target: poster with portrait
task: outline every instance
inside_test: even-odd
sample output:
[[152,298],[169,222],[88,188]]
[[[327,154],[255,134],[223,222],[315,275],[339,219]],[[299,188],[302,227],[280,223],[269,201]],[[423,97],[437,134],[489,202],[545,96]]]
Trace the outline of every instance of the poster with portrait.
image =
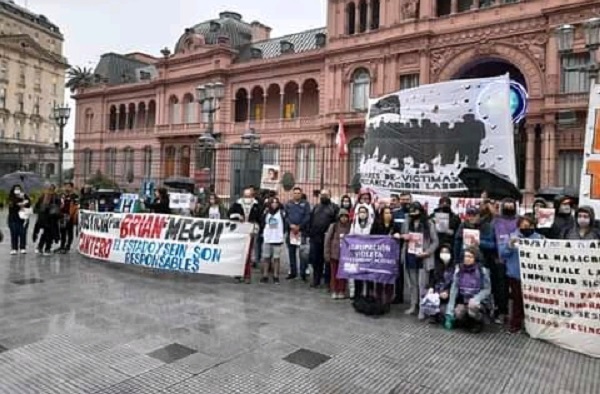
[[279,165],[263,165],[262,171],[261,182],[261,189],[272,190],[277,190],[280,182],[281,169]]
[[509,178],[513,183],[517,182],[513,138],[514,129],[511,112],[510,88],[511,84],[508,74],[500,77],[448,81],[401,91],[371,100],[366,122],[364,154],[359,165],[359,171],[362,186],[373,190],[378,196],[387,197],[394,193],[407,192],[429,195],[465,191],[466,187],[458,177],[463,168],[489,169]]

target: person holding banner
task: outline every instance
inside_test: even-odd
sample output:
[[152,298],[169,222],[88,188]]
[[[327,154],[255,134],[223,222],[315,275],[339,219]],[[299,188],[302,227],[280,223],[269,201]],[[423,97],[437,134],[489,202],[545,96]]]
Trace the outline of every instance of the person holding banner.
[[458,266],[455,272],[451,287],[449,300],[444,324],[447,329],[451,329],[457,326],[465,328],[469,330],[473,333],[478,333],[482,331],[484,323],[484,316],[491,297],[491,283],[489,270],[480,263],[481,259],[481,253],[477,247],[467,247],[463,254],[463,263]]
[[267,208],[260,221],[260,231],[263,237],[261,271],[262,276],[260,282],[264,284],[269,282],[269,272],[272,272],[273,280],[273,284],[279,284],[280,262],[282,248],[285,238],[285,228],[287,227],[285,221],[285,213],[282,209],[278,197],[271,197],[268,201]]
[[[401,238],[405,241],[403,247],[401,254],[410,296],[410,308],[404,312],[408,315],[415,314],[419,308],[420,302],[426,291],[430,273],[434,268],[434,254],[438,246],[438,241],[437,234],[434,223],[429,219],[426,211],[422,205],[418,202],[413,202],[409,209],[409,217],[404,226]],[[420,312],[419,316],[422,320],[425,316]]]
[[566,231],[563,238],[569,240],[600,240],[600,229],[595,227],[595,213],[593,208],[589,206],[580,206],[575,213],[576,221],[572,228]]
[[[355,208],[355,217],[350,230],[350,234],[357,235],[370,235],[374,221],[374,217],[371,213],[372,207],[365,203],[359,203]],[[366,288],[363,281],[359,280],[354,280],[354,287],[351,280],[350,285],[350,293],[351,298],[357,298],[366,296]]]
[[563,239],[566,232],[573,228],[575,222],[573,214],[574,201],[570,197],[564,196],[559,196],[554,200],[555,215],[553,223],[548,234],[548,238],[555,239]]
[[505,262],[506,274],[513,302],[509,322],[508,331],[511,333],[519,333],[523,326],[524,314],[524,306],[522,289],[521,284],[521,277],[519,255],[517,246],[519,239],[540,239],[545,238],[535,231],[535,220],[529,216],[523,216],[518,219],[517,224],[518,228],[515,232],[511,234],[509,242],[499,246],[501,256]]
[[[376,218],[375,222],[371,230],[371,235],[386,235],[394,238],[399,242],[401,235],[397,230],[394,224],[392,209],[389,207],[385,207],[381,209],[380,213]],[[368,283],[367,286],[368,293],[371,293],[381,304],[389,306],[393,300],[394,294],[394,286],[390,284],[374,283]]]
[[[403,193],[399,195],[395,194],[391,196],[391,203],[390,203],[394,220],[395,231],[398,233],[402,233],[404,223],[408,216],[409,207],[412,202],[412,195],[409,193]],[[402,256],[399,256],[398,263],[399,268],[394,289],[395,295],[392,304],[404,304],[404,289],[405,285],[404,276],[404,269],[402,263]],[[400,238],[400,250],[403,249],[404,240]]]

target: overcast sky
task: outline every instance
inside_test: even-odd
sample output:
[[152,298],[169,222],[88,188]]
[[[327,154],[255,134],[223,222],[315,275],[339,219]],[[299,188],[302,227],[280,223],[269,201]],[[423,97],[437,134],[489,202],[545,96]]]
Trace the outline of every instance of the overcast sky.
[[[101,54],[108,52],[125,53],[139,51],[160,56],[160,49],[166,46],[172,50],[177,40],[183,33],[185,28],[206,20],[217,18],[219,12],[227,10],[240,13],[246,22],[257,20],[272,28],[272,37],[326,25],[326,0],[303,0],[294,2],[287,0],[230,0],[226,1],[212,0],[22,0],[15,0],[17,4],[27,7],[35,13],[44,14],[51,21],[59,26],[65,37],[64,53],[71,65],[93,67],[97,62]],[[68,130],[69,140],[73,135],[73,121],[71,121]]]

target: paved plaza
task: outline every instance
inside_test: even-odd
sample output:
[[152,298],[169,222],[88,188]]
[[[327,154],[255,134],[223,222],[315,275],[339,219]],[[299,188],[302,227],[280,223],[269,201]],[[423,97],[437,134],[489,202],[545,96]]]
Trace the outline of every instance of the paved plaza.
[[399,306],[389,316],[374,319],[356,314],[348,301],[332,301],[323,291],[312,291],[300,282],[275,285],[237,284],[226,278],[170,274],[93,262],[76,254],[42,257],[30,253],[23,256],[8,256],[9,246],[6,238],[0,248],[0,393],[87,393],[108,394],[131,393],[231,393],[284,394],[459,393],[506,393],[583,394],[600,392],[600,362],[521,335],[511,336],[493,329],[475,336],[418,323],[415,318],[404,316]]

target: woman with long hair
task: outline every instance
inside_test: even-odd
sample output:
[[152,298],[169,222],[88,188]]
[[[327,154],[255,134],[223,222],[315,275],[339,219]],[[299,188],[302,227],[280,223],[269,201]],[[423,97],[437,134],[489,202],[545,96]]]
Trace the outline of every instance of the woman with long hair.
[[199,217],[203,218],[214,219],[219,219],[223,220],[227,219],[227,213],[224,207],[219,198],[215,193],[211,193],[208,197],[207,203],[203,205],[200,209],[199,213]]
[[10,254],[15,255],[20,251],[22,255],[26,253],[26,237],[29,219],[31,212],[30,198],[24,191],[21,185],[15,184],[11,189],[8,197],[9,207],[8,222],[11,238],[11,249]]
[[52,244],[59,239],[59,234],[58,223],[60,216],[60,206],[61,202],[59,197],[56,193],[56,189],[54,185],[48,185],[36,205],[36,210],[38,213],[38,223],[42,234],[38,246],[39,252],[44,254],[46,256],[50,256]]
[[[404,313],[409,314],[416,314],[422,297],[425,293],[429,280],[429,273],[434,269],[435,263],[435,258],[434,254],[438,246],[438,239],[434,224],[428,217],[425,208],[418,202],[414,202],[410,205],[409,212],[409,220],[405,224],[402,237],[405,241],[403,247],[401,256],[405,270],[405,277],[407,281],[410,295],[410,308]],[[420,314],[419,317],[424,319],[424,315]]]
[[169,205],[169,196],[166,188],[162,187],[155,190],[155,197],[151,204],[149,208],[153,213],[162,214],[170,214],[171,212]]

